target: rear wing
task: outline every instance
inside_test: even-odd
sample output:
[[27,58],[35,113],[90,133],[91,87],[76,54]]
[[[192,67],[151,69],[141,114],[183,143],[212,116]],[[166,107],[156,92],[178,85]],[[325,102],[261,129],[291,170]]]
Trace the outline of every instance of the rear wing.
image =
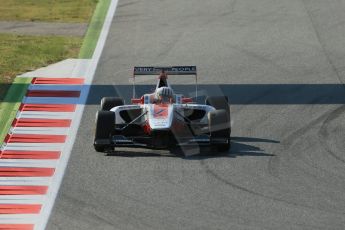
[[135,77],[139,75],[159,75],[164,72],[165,73],[169,76],[170,75],[194,75],[195,77],[195,90],[196,88],[195,97],[197,98],[198,85],[197,82],[197,70],[196,66],[165,66],[161,67],[153,66],[136,66],[138,67],[134,67],[133,74],[133,97],[134,99],[136,95],[135,90]]
[[172,66],[168,67],[134,67],[133,75],[135,76],[138,75],[158,75],[163,72],[164,72],[169,75],[197,75],[197,71],[196,66]]

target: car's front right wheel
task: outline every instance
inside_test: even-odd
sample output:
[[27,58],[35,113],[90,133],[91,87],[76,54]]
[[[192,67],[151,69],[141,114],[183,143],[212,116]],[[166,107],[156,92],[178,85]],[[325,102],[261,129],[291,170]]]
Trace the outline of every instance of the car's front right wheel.
[[229,150],[231,146],[230,137],[231,128],[230,125],[230,121],[227,112],[223,109],[219,109],[221,110],[216,110],[209,112],[208,116],[209,122],[210,140],[211,146],[214,146],[220,152],[225,152]]

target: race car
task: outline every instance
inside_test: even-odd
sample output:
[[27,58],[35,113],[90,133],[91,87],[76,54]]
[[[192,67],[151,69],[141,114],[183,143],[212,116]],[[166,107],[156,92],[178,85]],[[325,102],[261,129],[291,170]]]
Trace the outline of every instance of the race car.
[[[204,104],[197,104],[193,102],[193,98],[185,97],[181,94],[175,93],[173,89],[168,82],[168,75],[191,75],[195,76],[196,96],[197,98],[197,75],[196,66],[173,66],[171,67],[134,67],[133,76],[133,97],[131,100],[131,104],[125,105],[124,100],[118,97],[103,97],[100,104],[101,108],[96,114],[96,125],[94,141],[94,147],[96,151],[101,152],[115,151],[118,147],[140,147],[156,149],[170,149],[176,147],[195,146],[197,148],[204,146],[209,146],[214,147],[218,152],[228,151],[231,145],[230,140],[231,129],[230,114],[230,108],[227,96],[217,96],[207,97]],[[154,91],[143,95],[139,98],[135,98],[135,78],[144,75],[155,75],[159,77]]]

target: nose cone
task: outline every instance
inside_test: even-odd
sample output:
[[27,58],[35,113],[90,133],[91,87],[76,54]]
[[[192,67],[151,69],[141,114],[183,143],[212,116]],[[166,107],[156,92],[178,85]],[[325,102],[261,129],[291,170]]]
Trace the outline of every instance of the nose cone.
[[149,124],[152,130],[159,130],[170,129],[172,124],[173,118],[173,106],[170,104],[153,104],[150,106],[149,115]]

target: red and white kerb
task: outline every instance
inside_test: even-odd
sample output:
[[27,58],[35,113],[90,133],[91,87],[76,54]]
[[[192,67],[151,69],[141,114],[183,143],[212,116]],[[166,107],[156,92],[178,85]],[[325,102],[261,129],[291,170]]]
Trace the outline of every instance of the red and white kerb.
[[62,151],[65,143],[68,138],[69,131],[78,100],[80,97],[84,82],[84,78],[34,78],[30,85],[11,128],[4,141],[4,143],[0,150],[0,230],[8,229],[15,230],[33,230],[40,217],[49,188],[51,182],[52,182],[56,168],[63,153]]

